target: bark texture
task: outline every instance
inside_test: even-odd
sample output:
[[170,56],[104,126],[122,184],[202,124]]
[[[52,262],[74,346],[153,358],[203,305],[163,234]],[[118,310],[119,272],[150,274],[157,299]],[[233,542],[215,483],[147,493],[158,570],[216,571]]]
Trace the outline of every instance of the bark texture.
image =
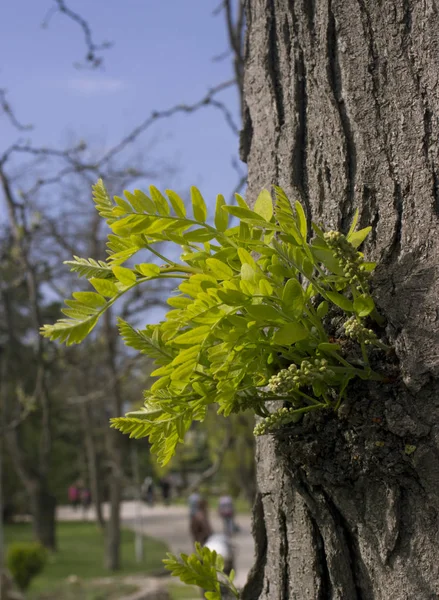
[[[360,225],[374,225],[365,253],[380,264],[374,279],[374,293],[380,311],[387,319],[386,335],[396,349],[396,382],[385,385],[352,384],[349,399],[341,415],[308,420],[277,437],[260,438],[257,450],[259,495],[255,507],[256,564],[244,593],[244,599],[349,600],[430,600],[439,598],[439,159],[439,3],[434,0],[251,0],[247,1],[247,50],[245,80],[245,121],[241,141],[242,156],[249,166],[249,196],[255,198],[260,189],[276,183],[305,205],[309,217],[345,232],[356,207],[360,208]],[[417,448],[409,455],[408,444]]]

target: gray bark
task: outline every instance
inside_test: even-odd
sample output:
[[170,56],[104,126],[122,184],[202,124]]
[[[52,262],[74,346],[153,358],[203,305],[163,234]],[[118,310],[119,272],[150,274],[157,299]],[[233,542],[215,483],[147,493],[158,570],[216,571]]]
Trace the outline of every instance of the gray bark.
[[[374,292],[380,312],[387,318],[386,334],[396,351],[396,381],[383,385],[353,384],[342,416],[321,417],[293,427],[282,436],[261,438],[257,445],[259,495],[255,507],[256,564],[244,593],[244,599],[403,600],[439,598],[439,381],[439,145],[439,4],[434,0],[248,0],[247,5],[247,50],[245,80],[245,121],[240,150],[249,167],[249,197],[255,198],[261,188],[277,184],[305,205],[309,218],[345,232],[356,207],[360,208],[360,225],[374,225],[365,253],[379,264],[374,280]],[[417,446],[413,454],[406,455],[406,444]]]

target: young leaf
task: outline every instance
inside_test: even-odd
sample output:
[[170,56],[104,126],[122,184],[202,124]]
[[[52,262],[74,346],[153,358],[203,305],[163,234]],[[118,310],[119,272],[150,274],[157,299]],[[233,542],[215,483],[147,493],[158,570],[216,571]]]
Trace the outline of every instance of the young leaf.
[[354,312],[353,302],[347,298],[343,295],[336,292],[327,291],[326,294],[329,300],[334,304],[338,306],[347,312]]
[[215,258],[206,258],[206,263],[209,268],[210,272],[212,272],[217,279],[226,280],[231,279],[234,274],[231,268],[223,262]]
[[191,198],[194,217],[197,221],[205,223],[207,216],[207,210],[205,202],[202,195],[198,189],[194,185],[191,188]]
[[254,212],[261,216],[264,219],[269,222],[273,215],[273,203],[271,195],[267,189],[262,190],[257,199],[254,206]]
[[282,296],[282,300],[285,305],[290,309],[296,309],[299,314],[303,311],[304,300],[303,289],[298,280],[294,278],[292,278],[287,281],[283,290]]
[[369,225],[368,227],[352,233],[352,234],[347,237],[347,240],[356,248],[358,248],[363,242],[372,229]]
[[307,222],[305,213],[302,204],[296,200],[295,204],[296,214],[297,214],[298,228],[301,234],[304,241],[306,241],[307,237]]
[[98,293],[105,297],[112,297],[116,295],[119,291],[116,285],[113,281],[107,279],[91,278],[89,280]]
[[357,225],[359,216],[359,210],[358,207],[355,211],[354,216],[347,235],[347,240],[353,233]]
[[306,339],[309,335],[308,331],[302,324],[298,323],[287,323],[275,332],[273,338],[273,343],[281,345],[290,345],[302,340]]
[[161,193],[155,186],[151,185],[149,188],[150,194],[159,214],[162,215],[170,215],[170,208],[168,203],[165,197]]
[[135,266],[136,271],[146,277],[154,277],[160,274],[160,269],[157,265],[150,263],[143,263]]
[[179,345],[196,344],[202,343],[209,334],[211,329],[210,326],[203,325],[192,329],[179,335],[173,339],[174,343]]
[[228,227],[228,223],[229,219],[227,213],[221,208],[226,205],[226,203],[224,198],[221,194],[217,196],[215,214],[215,226],[218,230],[218,231],[222,232],[226,231]]
[[353,308],[356,314],[360,317],[365,317],[372,313],[375,307],[373,299],[367,295],[363,294],[354,299]]
[[112,269],[115,276],[122,284],[126,286],[130,286],[136,282],[136,276],[134,272],[130,269],[124,267],[118,266],[112,267]]
[[101,308],[106,305],[106,301],[104,297],[97,293],[93,292],[74,292],[72,295],[79,303],[92,308],[97,309]]
[[186,214],[186,210],[185,205],[183,201],[178,194],[171,190],[166,190],[166,193],[177,216],[185,218]]

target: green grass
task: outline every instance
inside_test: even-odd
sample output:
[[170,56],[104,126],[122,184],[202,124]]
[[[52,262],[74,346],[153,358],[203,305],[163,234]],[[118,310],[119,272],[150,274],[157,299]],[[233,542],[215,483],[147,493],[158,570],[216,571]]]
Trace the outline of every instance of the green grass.
[[27,596],[28,600],[120,600],[123,596],[127,596],[135,592],[139,589],[137,586],[125,584],[119,581],[112,581],[108,583],[94,583],[87,581],[74,584],[63,584],[63,585],[44,592],[34,592]]
[[[164,542],[149,537],[144,537],[144,561],[138,564],[135,559],[134,542],[134,532],[122,529],[121,552],[122,569],[113,574],[104,568],[104,538],[103,533],[94,523],[84,522],[59,522],[58,527],[58,552],[50,555],[46,566],[43,572],[33,580],[29,591],[45,591],[58,585],[71,575],[75,575],[82,580],[105,577],[112,575],[123,576],[137,573],[153,575],[163,572],[162,560],[169,549]],[[33,539],[31,527],[29,523],[6,525],[5,538],[7,543],[25,541],[29,541]]]

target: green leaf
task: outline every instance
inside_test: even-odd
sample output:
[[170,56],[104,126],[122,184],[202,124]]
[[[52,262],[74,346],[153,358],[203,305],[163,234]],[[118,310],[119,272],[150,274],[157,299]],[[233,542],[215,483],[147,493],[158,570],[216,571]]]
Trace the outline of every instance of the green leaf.
[[229,206],[227,205],[223,207],[223,210],[243,220],[249,220],[252,222],[257,222],[261,224],[266,222],[264,218],[253,211],[247,208],[238,207],[234,206]]
[[256,269],[256,265],[255,261],[249,252],[244,248],[239,247],[241,248],[238,248],[238,255],[241,262],[241,264],[249,264],[252,268],[254,270]]
[[194,217],[197,221],[205,223],[207,216],[207,210],[205,202],[201,193],[196,187],[192,186],[191,189],[191,198]]
[[165,216],[170,214],[170,208],[167,200],[155,186],[151,185],[149,187],[150,194],[159,214]]
[[272,339],[273,343],[281,345],[290,345],[302,340],[308,338],[309,334],[308,330],[300,323],[287,323],[276,331]]
[[119,291],[117,287],[113,281],[107,279],[91,278],[89,280],[98,293],[105,297],[112,297],[116,295]]
[[[135,189],[133,194],[135,199],[136,205],[139,213],[144,212],[147,214],[154,215],[156,212],[156,207],[153,201],[141,190]],[[134,206],[133,202],[131,201],[133,205]]]
[[106,300],[100,294],[93,292],[74,292],[72,295],[78,302],[86,306],[98,309],[106,305]]
[[259,304],[257,305],[250,305],[246,306],[246,309],[251,316],[257,320],[261,322],[266,322],[282,320],[283,318],[282,316],[274,307],[266,305]]
[[301,203],[297,201],[295,203],[296,215],[297,213],[298,228],[301,234],[304,241],[306,241],[307,237],[307,222],[305,213]]
[[245,304],[249,300],[247,296],[239,291],[228,289],[220,289],[216,292],[219,298],[224,304],[231,306],[241,306]]
[[92,186],[93,194],[93,199],[95,203],[95,206],[98,211],[99,215],[105,219],[110,226],[116,219],[113,214],[114,205],[105,187],[102,179],[98,179],[97,183]]
[[79,343],[83,341],[95,326],[98,320],[98,316],[92,316],[81,322],[68,319],[59,319],[55,325],[44,325],[41,329],[41,334],[46,337],[52,340],[58,340],[63,343],[66,343],[67,346]]
[[375,307],[373,299],[369,295],[363,294],[354,299],[353,308],[356,314],[360,317],[365,317],[372,313]]
[[122,284],[126,286],[130,286],[136,282],[136,276],[134,272],[130,269],[124,267],[118,266],[114,266],[112,270],[115,276]]
[[184,202],[177,193],[171,190],[166,190],[166,193],[177,216],[185,218],[186,214],[186,210]]
[[102,279],[110,277],[113,277],[111,266],[103,261],[97,261],[93,259],[87,259],[74,256],[74,261],[66,261],[63,263],[69,265],[72,272],[77,272],[80,277],[84,277],[88,279],[94,277]]
[[303,310],[304,302],[304,298],[303,289],[298,280],[294,278],[290,278],[286,283],[282,293],[282,301],[291,313],[292,310],[294,313],[301,314]]
[[353,302],[347,298],[343,295],[336,292],[328,291],[326,294],[329,300],[334,304],[342,309],[347,312],[354,312]]
[[259,289],[261,294],[266,296],[271,298],[274,292],[273,288],[269,282],[265,279],[261,279],[259,282]]
[[322,301],[318,306],[316,311],[317,315],[320,319],[322,319],[328,314],[329,308],[328,302],[324,301]]
[[348,235],[347,239],[355,248],[358,248],[363,242],[372,229],[373,228],[369,226],[365,228],[353,233],[349,236]]
[[271,195],[267,189],[262,190],[257,199],[254,206],[254,211],[264,219],[269,222],[273,215],[273,203]]
[[211,329],[210,326],[203,325],[192,329],[184,333],[179,335],[173,339],[174,343],[179,345],[196,344],[202,343],[209,334]]
[[318,345],[318,350],[319,350],[325,353],[332,353],[340,351],[341,348],[339,344],[323,342]]
[[347,235],[347,240],[353,234],[357,225],[359,216],[359,210],[358,207],[355,211],[354,216]]
[[140,264],[135,266],[136,271],[146,277],[155,277],[161,273],[160,268],[156,265],[152,263],[142,263]]
[[231,268],[223,262],[215,258],[206,258],[206,263],[209,268],[209,271],[214,274],[217,279],[223,280],[227,280],[232,278],[234,274]]
[[226,231],[228,227],[228,223],[229,219],[227,213],[221,208],[226,205],[225,198],[221,194],[217,196],[215,214],[215,226],[218,230],[218,231],[222,232]]

